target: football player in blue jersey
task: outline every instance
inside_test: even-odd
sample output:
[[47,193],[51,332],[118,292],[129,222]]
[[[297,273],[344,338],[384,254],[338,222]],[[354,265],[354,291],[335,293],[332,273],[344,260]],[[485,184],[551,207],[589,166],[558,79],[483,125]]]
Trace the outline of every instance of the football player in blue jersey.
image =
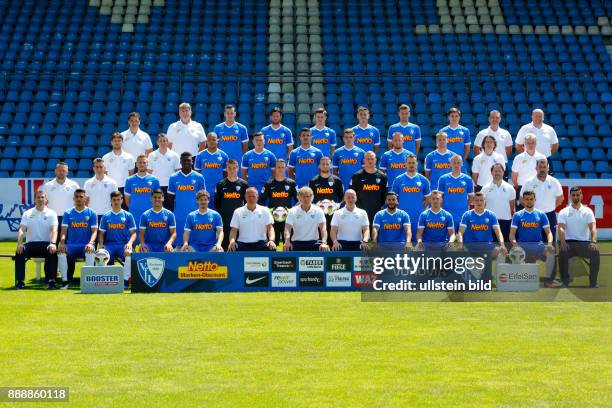
[[464,167],[462,168],[462,172],[467,174],[467,168],[466,164],[470,149],[471,144],[470,131],[465,127],[459,124],[461,116],[461,111],[457,108],[453,106],[447,113],[449,124],[438,131],[448,134],[448,149],[456,154],[459,154],[464,159]]
[[485,208],[486,199],[484,193],[479,192],[474,194],[474,209],[468,211],[464,213],[460,222],[460,227],[457,236],[457,242],[461,243],[465,243],[468,248],[493,250],[497,247],[493,242],[494,235],[496,236],[503,254],[508,254],[504,246],[504,241],[496,215],[491,211]]
[[242,162],[242,171],[243,179],[247,181],[249,186],[257,188],[259,194],[261,194],[263,186],[271,177],[276,161],[276,156],[270,151],[264,147],[265,143],[265,137],[263,133],[259,132],[253,135],[253,139],[254,149],[250,150],[243,155]]
[[385,204],[387,208],[379,211],[374,218],[372,233],[372,241],[377,243],[378,248],[384,250],[400,251],[412,249],[411,242],[412,238],[411,227],[411,222],[408,214],[404,211],[397,208],[399,203],[396,192],[386,192]]
[[344,145],[335,151],[332,160],[333,170],[333,174],[342,180],[345,190],[349,189],[352,175],[361,169],[362,169],[365,155],[365,151],[354,145],[355,137],[354,129],[348,128],[343,131],[343,137]]
[[204,177],[198,173],[192,170],[193,160],[191,153],[186,152],[180,155],[181,170],[169,177],[168,196],[168,206],[173,212],[176,219],[177,236],[175,244],[180,247],[182,244],[182,235],[185,222],[188,214],[197,209],[196,195],[198,191],[206,189]]
[[[530,190],[523,191],[522,197],[524,208],[513,215],[510,233],[510,243],[514,246],[520,245],[525,250],[526,256],[526,261],[534,261],[538,259],[544,259],[546,264],[546,277],[545,286],[550,288],[554,287],[553,282],[555,259],[553,241],[553,237],[548,219],[545,213],[535,209],[536,195],[534,191]],[[542,243],[543,231],[548,242]]]
[[219,137],[219,148],[225,152],[230,159],[237,160],[240,164],[243,154],[247,152],[248,136],[248,129],[242,124],[235,121],[236,113],[234,105],[226,105],[224,112],[225,122],[215,125],[214,132]]
[[214,208],[214,201],[216,186],[225,176],[227,162],[229,158],[227,154],[218,148],[218,137],[214,132],[210,132],[207,136],[207,149],[200,152],[196,156],[194,169],[204,176],[206,189],[210,195],[210,208]]
[[137,173],[131,176],[126,180],[124,194],[125,192],[125,199],[128,210],[131,213],[135,220],[139,220],[143,212],[151,208],[151,194],[153,190],[160,188],[160,183],[158,178],[147,173],[148,163],[148,159],[144,154],[137,157]]
[[311,179],[317,175],[319,163],[323,155],[321,151],[311,145],[311,137],[309,128],[302,128],[299,135],[301,145],[293,150],[290,155],[289,162],[289,177],[295,180],[299,188],[307,186]]
[[184,227],[183,244],[180,251],[187,252],[223,252],[222,244],[223,238],[223,224],[221,216],[218,212],[208,208],[209,198],[209,193],[204,190],[199,190],[197,196],[198,210],[191,212],[188,216]]
[[379,168],[386,172],[388,187],[392,187],[394,179],[406,171],[406,157],[413,152],[408,150],[403,147],[402,132],[396,131],[392,137],[390,149],[383,154],[380,161]]
[[276,158],[281,158],[287,160],[294,144],[291,130],[287,127],[281,124],[282,114],[282,110],[278,107],[274,107],[270,112],[270,118],[271,124],[264,127],[259,131],[264,135],[266,149],[273,153]]
[[327,157],[332,158],[337,144],[336,137],[336,131],[326,126],[327,114],[326,110],[322,108],[315,109],[314,118],[315,125],[310,128],[311,133],[312,145],[317,148]]
[[428,180],[422,175],[417,172],[417,157],[413,154],[409,154],[406,158],[406,164],[407,168],[406,172],[396,177],[391,190],[397,194],[399,202],[399,208],[407,212],[411,220],[412,240],[416,243],[416,236],[418,225],[419,216],[429,203],[430,191],[430,185]]
[[456,233],[458,230],[463,214],[468,211],[474,195],[474,186],[472,178],[461,172],[463,159],[458,155],[454,155],[451,159],[451,164],[452,172],[439,177],[437,189],[443,193],[444,201],[443,208],[452,214]]
[[102,216],[99,229],[98,238],[98,248],[108,250],[110,257],[109,264],[113,265],[115,261],[119,259],[123,261],[124,275],[124,288],[128,290],[131,273],[131,255],[133,251],[133,246],[136,239],[136,224],[132,214],[122,209],[122,197],[119,191],[110,193],[111,209]]
[[421,134],[420,127],[417,125],[409,122],[410,114],[410,106],[403,104],[399,106],[398,114],[400,121],[397,123],[390,126],[387,135],[387,141],[388,149],[392,149],[393,145],[392,141],[394,133],[399,132],[402,138],[403,148],[418,155],[420,150],[421,138]]
[[435,190],[431,192],[431,207],[422,212],[418,219],[417,242],[417,248],[422,249],[426,247],[440,248],[444,246],[448,243],[454,243],[456,238],[452,216],[449,212],[441,208],[443,197],[440,191]]
[[63,284],[62,289],[68,289],[74,276],[76,258],[84,257],[87,266],[92,266],[93,264],[97,231],[97,217],[96,213],[85,205],[87,201],[87,194],[85,190],[78,188],[74,193],[73,197],[74,203],[74,207],[69,209],[63,214],[58,251],[58,265],[61,273]]
[[378,153],[380,145],[380,133],[378,129],[368,123],[370,116],[369,109],[363,106],[358,107],[356,115],[359,123],[352,128],[355,134],[355,145],[365,151],[374,151],[374,153]]
[[173,245],[176,238],[176,220],[174,214],[163,207],[164,195],[162,189],[152,191],[152,208],[146,211],[143,214],[139,223],[139,252],[174,252]]
[[443,175],[451,172],[451,158],[456,154],[447,148],[447,142],[448,138],[445,132],[440,132],[436,134],[436,143],[437,149],[427,154],[424,165],[425,175],[430,181],[432,188],[436,189],[438,185],[438,179]]

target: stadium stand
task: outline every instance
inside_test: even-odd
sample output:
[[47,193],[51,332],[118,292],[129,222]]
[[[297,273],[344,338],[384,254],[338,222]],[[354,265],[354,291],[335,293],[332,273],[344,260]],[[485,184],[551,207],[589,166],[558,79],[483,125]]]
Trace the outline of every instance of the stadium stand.
[[[333,0],[282,2],[279,11],[270,16],[267,2],[248,0],[228,3],[217,0],[192,0],[187,7],[177,0],[63,0],[7,0],[0,4],[0,93],[3,102],[0,112],[0,177],[53,176],[51,160],[69,160],[77,177],[89,175],[87,159],[108,151],[108,138],[113,131],[125,129],[129,111],[140,111],[143,129],[153,136],[177,119],[177,105],[184,100],[193,105],[194,117],[209,129],[221,121],[224,103],[236,103],[239,119],[253,133],[267,123],[267,111],[274,105],[287,106],[284,123],[293,129],[309,124],[309,110],[316,104],[324,104],[329,113],[329,125],[337,131],[356,124],[355,107],[360,104],[368,105],[373,116],[370,122],[385,136],[388,126],[397,121],[397,106],[403,102],[412,105],[412,122],[420,124],[423,136],[421,155],[433,149],[433,134],[447,123],[444,111],[455,105],[463,111],[462,124],[474,134],[487,125],[487,111],[498,108],[503,114],[502,125],[515,137],[520,125],[530,122],[530,111],[537,106],[546,111],[546,122],[554,126],[560,138],[560,151],[554,158],[558,177],[612,178],[610,119],[612,115],[612,70],[604,39],[610,39],[610,26],[605,1],[559,0],[442,1],[420,0],[408,3],[371,0],[358,2]],[[288,72],[296,83],[276,79]],[[300,73],[309,77],[307,84],[300,81]]]

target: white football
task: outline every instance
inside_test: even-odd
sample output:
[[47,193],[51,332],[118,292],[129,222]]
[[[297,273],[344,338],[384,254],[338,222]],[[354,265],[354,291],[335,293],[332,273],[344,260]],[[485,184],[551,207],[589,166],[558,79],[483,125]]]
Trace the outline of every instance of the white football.
[[339,207],[339,205],[332,200],[326,199],[325,200],[319,201],[317,204],[323,211],[325,215],[332,215]]
[[105,249],[99,249],[95,252],[94,257],[94,266],[106,266],[110,260],[110,256],[109,252]]
[[509,257],[512,264],[523,264],[525,260],[526,257],[525,250],[519,246],[516,246],[512,247],[508,254]]
[[279,206],[273,209],[272,212],[273,217],[274,221],[278,222],[282,222],[286,221],[288,210],[284,207]]

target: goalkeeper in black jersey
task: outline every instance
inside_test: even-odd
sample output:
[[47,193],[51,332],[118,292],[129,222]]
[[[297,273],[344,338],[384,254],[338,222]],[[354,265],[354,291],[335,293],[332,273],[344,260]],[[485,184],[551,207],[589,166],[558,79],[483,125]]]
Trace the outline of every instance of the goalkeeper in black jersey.
[[273,173],[273,177],[266,182],[259,197],[258,204],[265,206],[271,209],[274,220],[275,238],[277,246],[280,241],[284,239],[283,236],[288,209],[296,205],[298,201],[297,184],[293,179],[286,177],[286,163],[284,159],[277,159]]

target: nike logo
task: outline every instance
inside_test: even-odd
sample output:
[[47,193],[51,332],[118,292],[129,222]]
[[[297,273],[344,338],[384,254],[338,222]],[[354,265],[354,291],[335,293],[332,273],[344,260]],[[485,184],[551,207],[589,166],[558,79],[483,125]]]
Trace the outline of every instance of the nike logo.
[[266,278],[266,276],[264,276],[259,278],[253,279],[252,279],[248,277],[246,278],[245,282],[247,285],[252,284]]

